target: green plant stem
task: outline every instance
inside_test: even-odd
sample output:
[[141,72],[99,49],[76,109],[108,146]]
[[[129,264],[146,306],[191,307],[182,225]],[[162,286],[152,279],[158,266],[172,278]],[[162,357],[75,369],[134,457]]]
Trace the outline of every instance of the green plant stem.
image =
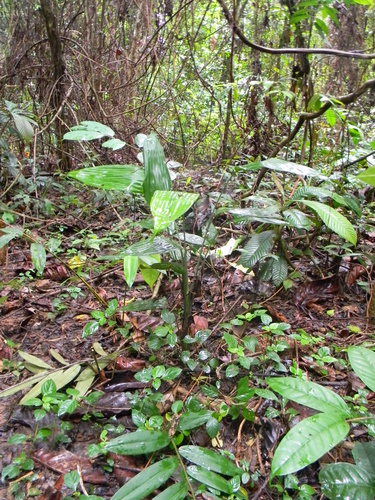
[[193,500],[196,500],[195,494],[193,489],[186,471],[185,465],[178,451],[178,449],[172,437],[171,442],[173,447],[180,463],[183,473],[189,489],[191,493],[192,497]]

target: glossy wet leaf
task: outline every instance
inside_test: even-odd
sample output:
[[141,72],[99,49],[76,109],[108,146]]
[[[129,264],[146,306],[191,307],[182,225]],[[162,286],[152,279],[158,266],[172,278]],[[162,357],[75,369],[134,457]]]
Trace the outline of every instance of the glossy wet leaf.
[[270,158],[262,161],[262,165],[268,169],[277,171],[285,173],[289,173],[301,176],[313,177],[326,178],[326,177],[320,174],[320,173],[313,169],[304,165],[299,164],[275,158]]
[[208,486],[228,494],[232,493],[232,489],[229,484],[228,479],[224,478],[218,474],[196,465],[191,465],[186,468],[187,474],[194,479]]
[[323,412],[329,413],[333,413],[337,412],[345,415],[350,413],[348,406],[342,398],[331,390],[324,387],[316,383],[297,378],[287,377],[276,377],[274,378],[267,378],[266,380],[271,389],[284,397],[304,406]]
[[147,454],[165,448],[170,443],[170,439],[168,433],[164,431],[152,431],[144,430],[126,434],[112,439],[105,444],[104,449],[107,451],[116,453],[122,455],[134,455]]
[[239,468],[228,458],[213,451],[208,449],[197,446],[191,446],[187,445],[179,448],[179,452],[181,456],[193,463],[209,470],[222,474],[232,476],[238,475],[243,473],[243,470]]
[[149,495],[166,482],[178,467],[179,463],[177,457],[171,457],[162,460],[152,465],[138,474],[130,480],[115,493],[111,500],[141,500]]
[[178,250],[180,247],[167,238],[161,237],[156,237],[135,244],[126,249],[123,255],[136,255],[140,257],[147,255],[159,254],[163,254]]
[[333,414],[325,413],[320,413],[301,421],[288,432],[284,437],[275,451],[271,466],[271,477],[290,474],[302,469],[316,461],[333,448],[347,436],[350,428],[349,424],[344,420],[342,414],[338,413]]
[[183,431],[184,430],[190,430],[201,426],[207,423],[211,416],[212,412],[208,410],[201,410],[197,412],[187,412],[182,414],[179,423],[179,429]]
[[268,255],[271,250],[272,249],[275,235],[274,231],[268,230],[269,231],[264,231],[258,234],[254,234],[246,244],[243,249],[242,254],[240,260],[240,264],[246,268],[251,269],[259,261]]
[[348,355],[350,363],[352,368],[358,376],[366,385],[371,391],[375,392],[375,353],[369,349],[357,346],[350,346],[348,349]]
[[352,451],[352,454],[355,461],[356,465],[363,469],[368,470],[366,471],[374,475],[375,469],[375,441],[370,441],[368,442],[356,442]]
[[319,480],[321,484],[323,493],[328,499],[373,500],[375,496],[375,477],[356,465],[348,463],[327,464],[319,473]]

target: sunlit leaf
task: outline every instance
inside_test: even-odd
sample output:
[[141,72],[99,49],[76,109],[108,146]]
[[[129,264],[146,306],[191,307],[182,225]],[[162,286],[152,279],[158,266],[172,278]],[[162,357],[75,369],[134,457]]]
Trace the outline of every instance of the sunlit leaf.
[[157,234],[168,227],[171,223],[180,217],[189,210],[192,205],[197,201],[199,195],[195,193],[190,193],[174,191],[164,191],[156,190],[153,194],[150,206],[151,212],[154,218],[154,234]]

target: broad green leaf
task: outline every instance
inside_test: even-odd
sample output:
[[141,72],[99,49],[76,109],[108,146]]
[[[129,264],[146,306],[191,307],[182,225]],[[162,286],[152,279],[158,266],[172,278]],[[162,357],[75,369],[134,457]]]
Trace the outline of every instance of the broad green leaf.
[[109,127],[98,122],[92,121],[82,121],[78,126],[72,127],[71,131],[64,135],[64,140],[88,141],[101,138],[106,136],[113,137],[115,132]]
[[315,22],[315,24],[318,30],[319,30],[326,35],[330,34],[329,33],[329,28],[325,22],[320,19],[316,19]]
[[375,392],[375,353],[369,349],[357,346],[350,346],[348,349],[348,355],[351,366],[357,375],[366,385],[371,391]]
[[166,262],[156,263],[152,265],[152,268],[155,269],[162,271],[163,270],[172,270],[177,274],[184,274],[187,272],[185,267],[181,264],[178,262],[170,261],[172,262]]
[[331,127],[335,127],[334,126],[336,122],[336,116],[334,110],[331,108],[329,108],[325,113],[327,121]]
[[284,225],[285,221],[281,217],[279,213],[280,206],[274,207],[270,206],[264,209],[260,208],[228,209],[221,210],[233,216],[236,222],[242,222],[240,221],[251,222],[259,222],[267,224]]
[[276,377],[274,378],[267,378],[266,380],[271,389],[286,398],[304,406],[323,412],[335,414],[348,415],[350,411],[346,403],[339,395],[319,384],[298,378],[286,377]]
[[132,245],[123,252],[122,256],[129,255],[136,255],[142,258],[143,256],[157,254],[163,254],[180,250],[180,247],[171,240],[163,237],[155,237]]
[[250,269],[259,261],[268,255],[273,246],[273,243],[275,235],[274,231],[270,230],[268,231],[264,231],[258,234],[254,234],[246,244],[242,251],[242,254],[240,260],[240,264],[246,268]]
[[59,370],[55,372],[44,375],[43,379],[38,382],[21,400],[18,404],[22,404],[29,399],[37,397],[41,392],[41,388],[44,383],[49,379],[53,381],[56,385],[57,390],[63,387],[72,381],[79,373],[82,367],[78,364],[76,364],[67,369]]
[[218,490],[228,494],[232,493],[232,488],[231,490],[230,484],[227,479],[225,479],[221,476],[215,473],[205,469],[199,466],[191,465],[186,468],[187,474],[194,479],[210,487]]
[[319,413],[301,421],[286,434],[275,451],[271,466],[271,479],[276,476],[291,474],[304,468],[317,460],[334,447],[347,436],[350,428],[349,424],[343,419],[342,413],[336,412],[335,414],[329,413]]
[[149,268],[141,268],[140,272],[144,280],[151,289],[157,280],[160,274],[160,273],[157,269]]
[[190,430],[201,426],[207,423],[212,414],[212,411],[206,410],[201,410],[197,412],[187,412],[182,414],[180,419],[178,428],[183,431],[186,430]]
[[179,482],[169,487],[152,499],[155,500],[184,500],[187,494],[188,490],[188,485],[184,482]]
[[359,173],[356,177],[362,181],[372,186],[375,186],[375,166],[371,166],[366,170],[362,172]]
[[31,243],[30,248],[30,252],[32,261],[35,268],[39,274],[42,274],[44,270],[46,262],[46,252],[42,244],[36,243]]
[[129,255],[124,257],[123,261],[124,265],[124,274],[125,280],[129,288],[131,288],[134,282],[139,265],[139,258],[136,256]]
[[374,474],[375,470],[375,441],[370,441],[368,442],[356,442],[352,451],[353,458],[354,458],[356,465],[362,469],[364,469],[371,474]]
[[240,475],[244,472],[239,468],[228,458],[211,450],[197,446],[191,446],[187,445],[179,448],[180,455],[191,462],[204,468],[218,473],[231,476]]
[[366,471],[355,465],[348,463],[327,464],[319,473],[319,480],[321,484],[323,493],[328,499],[373,500],[375,496],[375,486],[374,477]]
[[154,218],[154,234],[157,234],[168,227],[171,223],[183,215],[198,199],[199,195],[195,193],[191,193],[172,191],[167,191],[155,190],[153,194],[150,205],[151,212]]
[[289,173],[294,174],[300,176],[317,177],[322,178],[327,178],[318,172],[309,167],[299,164],[275,158],[270,158],[262,161],[263,166],[270,170],[274,170],[285,173]]
[[144,172],[138,166],[129,164],[131,165],[106,165],[81,169],[76,171],[70,172],[68,176],[84,184],[92,187],[110,190],[128,191],[134,193],[142,193],[143,191],[142,185],[144,177]]
[[116,453],[122,455],[137,455],[150,453],[165,448],[170,443],[170,439],[168,433],[164,431],[154,431],[144,430],[125,434],[110,440],[104,445],[104,449],[107,451]]
[[125,311],[136,311],[136,312],[152,310],[164,309],[167,307],[169,307],[167,299],[163,296],[162,298],[153,300],[154,299],[138,300],[127,303],[123,309]]
[[34,365],[40,368],[51,370],[53,369],[53,367],[37,357],[20,350],[18,353],[23,359],[29,363]]
[[119,139],[112,139],[103,143],[102,146],[103,147],[112,149],[114,151],[121,149],[125,146],[126,146],[126,142],[123,141]]
[[285,257],[278,252],[278,254],[275,259],[274,257],[272,260],[272,280],[275,286],[278,288],[287,277],[288,273],[288,265],[286,260]]
[[299,210],[295,209],[292,209],[288,210],[284,210],[283,215],[289,224],[296,228],[301,229],[310,230],[312,224],[309,218],[304,213]]
[[143,185],[143,190],[146,201],[150,203],[155,191],[169,191],[171,188],[171,180],[169,171],[166,165],[163,149],[154,133],[152,133],[143,141],[143,155],[145,171]]
[[326,225],[331,230],[341,237],[356,246],[357,240],[357,235],[350,221],[336,210],[329,206],[319,202],[304,200],[297,200],[313,209],[318,215]]
[[177,457],[171,457],[162,460],[152,465],[138,474],[130,480],[115,493],[111,500],[142,500],[158,488],[169,479],[169,478],[179,466],[179,462]]
[[349,203],[346,197],[339,195],[336,193],[327,189],[322,188],[313,186],[304,186],[297,189],[291,198],[290,197],[289,203],[293,203],[296,200],[300,200],[305,199],[312,196],[316,197],[321,200],[325,200],[326,198],[333,199],[337,204],[350,207]]

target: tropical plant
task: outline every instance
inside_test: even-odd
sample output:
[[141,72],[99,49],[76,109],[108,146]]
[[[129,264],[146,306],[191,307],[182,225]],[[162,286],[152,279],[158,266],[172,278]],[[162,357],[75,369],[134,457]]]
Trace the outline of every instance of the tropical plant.
[[[360,408],[347,404],[344,399],[332,391],[316,383],[300,378],[280,378],[276,377],[267,379],[268,384],[272,390],[280,394],[286,399],[308,407],[318,412],[295,425],[284,437],[275,451],[271,466],[271,478],[291,474],[306,467],[319,459],[346,438],[350,429],[350,424],[355,425],[360,423],[366,426],[371,435],[374,422],[374,416]],[[374,486],[372,476],[368,477],[368,466],[363,472],[363,476],[356,474],[358,470],[339,466],[329,465],[327,469],[323,468],[319,477],[329,498],[354,498],[357,494],[362,498],[368,498],[369,492],[373,492]],[[375,353],[367,348],[353,346],[348,348],[348,356],[351,367],[358,376],[371,390],[375,390]]]

